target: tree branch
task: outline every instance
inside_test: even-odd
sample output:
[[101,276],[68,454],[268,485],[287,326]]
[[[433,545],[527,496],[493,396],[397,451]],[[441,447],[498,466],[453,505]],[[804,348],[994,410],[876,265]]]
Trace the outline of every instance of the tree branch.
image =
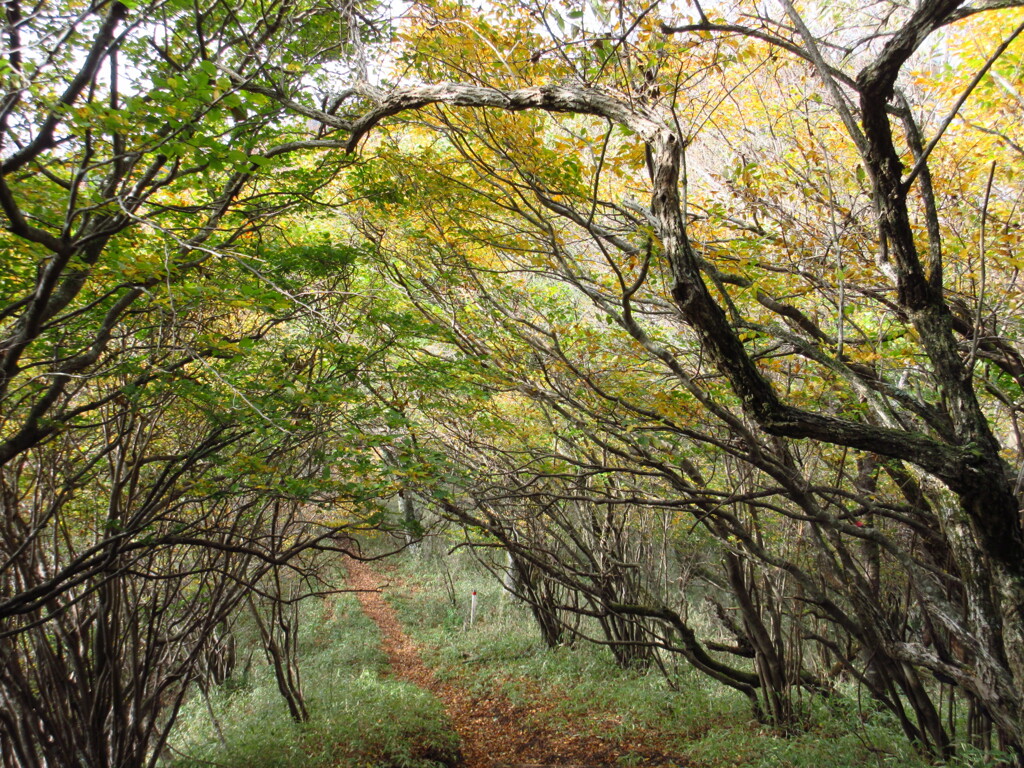
[[[86,58],[77,74],[62,94],[58,102],[62,106],[68,106],[74,103],[88,85],[94,81],[113,40],[116,27],[127,16],[128,8],[123,3],[115,1],[111,6]],[[39,154],[55,145],[54,135],[57,127],[62,122],[62,116],[59,110],[52,110],[43,122],[35,136],[26,146],[4,161],[0,162],[0,175],[7,175],[19,169],[36,158]]]

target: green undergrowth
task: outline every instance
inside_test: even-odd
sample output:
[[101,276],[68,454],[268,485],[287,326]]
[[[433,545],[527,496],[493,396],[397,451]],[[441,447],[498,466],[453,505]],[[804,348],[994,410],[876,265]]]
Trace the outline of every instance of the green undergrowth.
[[430,692],[386,676],[387,660],[380,648],[380,632],[361,610],[353,595],[343,594],[329,598],[330,603],[311,599],[304,607],[300,666],[310,718],[305,724],[293,722],[259,650],[251,647],[243,653],[253,661],[239,660],[237,675],[209,693],[209,706],[198,693],[188,702],[177,725],[166,765],[175,768],[198,768],[213,765],[234,768],[349,768],[432,768],[456,762],[457,737],[450,729],[440,704]]
[[[618,668],[606,648],[585,643],[551,650],[544,647],[527,609],[506,598],[497,580],[469,558],[429,558],[408,555],[394,565],[407,587],[391,599],[407,629],[420,642],[424,657],[440,677],[455,680],[478,694],[498,689],[515,703],[556,702],[555,710],[543,712],[547,726],[587,732],[625,744],[643,744],[637,755],[624,748],[622,765],[649,764],[651,751],[665,755],[664,764],[700,768],[772,768],[896,766],[919,768],[929,765],[910,748],[889,718],[857,702],[855,693],[832,701],[806,700],[806,729],[795,735],[780,735],[756,721],[744,696],[681,664],[667,678],[659,671],[645,673]],[[478,612],[472,628],[468,624],[470,593],[478,592]]]

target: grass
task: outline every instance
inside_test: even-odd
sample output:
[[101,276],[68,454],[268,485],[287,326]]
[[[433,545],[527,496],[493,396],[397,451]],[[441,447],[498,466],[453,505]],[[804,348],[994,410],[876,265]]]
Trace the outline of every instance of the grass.
[[[408,554],[376,567],[396,569],[407,589],[389,597],[435,674],[482,695],[500,691],[517,705],[543,701],[546,726],[601,736],[622,745],[622,766],[645,764],[653,748],[686,768],[924,768],[929,765],[908,745],[889,716],[859,705],[855,693],[829,702],[816,698],[805,702],[808,728],[797,735],[781,736],[754,720],[746,698],[680,663],[669,681],[657,671],[649,674],[618,668],[606,648],[586,644],[547,650],[527,609],[507,598],[495,578],[462,553],[444,558]],[[458,745],[437,699],[419,688],[388,677],[379,634],[351,595],[338,595],[330,607],[313,601],[306,608],[302,664],[311,720],[302,726],[290,720],[267,669],[261,668],[214,691],[210,702],[223,731],[224,744],[216,736],[204,701],[197,696],[184,710],[173,744],[178,756],[165,762],[169,768],[197,768],[214,764],[228,768],[325,767],[433,768],[454,762]],[[965,751],[957,767],[992,765],[993,756]],[[476,621],[469,627],[469,603],[472,590],[479,594]]]
[[[592,733],[625,744],[639,740],[675,757],[688,768],[798,768],[825,765],[835,768],[897,767],[922,768],[930,764],[913,751],[888,716],[857,708],[855,696],[837,705],[814,699],[807,702],[809,728],[796,736],[778,735],[754,720],[746,698],[682,664],[669,681],[659,672],[645,673],[618,668],[607,649],[587,644],[550,650],[544,647],[527,609],[507,599],[496,580],[469,557],[448,558],[447,565],[409,556],[396,565],[410,592],[391,599],[408,630],[421,645],[424,657],[440,677],[455,680],[469,689],[481,692],[498,688],[517,704],[535,700],[556,703],[557,727]],[[478,616],[473,628],[467,627],[469,595],[474,588],[478,594]],[[626,750],[622,764],[629,765],[633,758]]]
[[427,691],[384,675],[387,665],[376,626],[362,613],[354,597],[346,594],[331,597],[331,606],[313,600],[306,606],[300,666],[311,718],[301,725],[290,718],[269,670],[261,665],[247,676],[241,675],[211,693],[210,702],[224,738],[220,741],[205,702],[198,695],[187,704],[176,728],[168,768],[196,768],[213,764],[230,768],[334,768],[434,768],[456,762],[457,736],[450,730],[440,703]]

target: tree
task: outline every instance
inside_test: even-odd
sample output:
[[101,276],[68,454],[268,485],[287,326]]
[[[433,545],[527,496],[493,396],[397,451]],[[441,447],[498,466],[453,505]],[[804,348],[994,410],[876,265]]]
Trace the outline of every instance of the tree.
[[[288,571],[309,575],[310,550],[357,551],[350,536],[375,514],[380,487],[368,480],[374,453],[354,439],[360,415],[352,413],[354,377],[379,351],[376,339],[341,336],[361,310],[348,292],[356,257],[307,222],[300,226],[283,216],[332,202],[316,195],[344,163],[318,154],[343,144],[327,130],[310,137],[303,111],[341,128],[339,101],[289,100],[276,91],[303,81],[312,66],[338,66],[346,52],[341,33],[357,17],[317,3],[219,3],[202,7],[174,2],[21,5],[6,7],[2,74],[6,91],[0,109],[0,203],[5,223],[0,301],[0,673],[0,757],[7,766],[154,765],[188,689],[222,662],[211,660],[248,592]],[[337,32],[325,43],[309,31],[314,27]]]
[[[1018,388],[1021,357],[1013,322],[984,308],[996,286],[1013,285],[1012,263],[1001,272],[991,257],[993,238],[1009,236],[1011,218],[993,210],[993,188],[1009,202],[1019,194],[1007,176],[972,189],[973,213],[951,208],[931,169],[978,165],[941,140],[948,121],[921,121],[917,103],[954,118],[961,106],[898,86],[939,32],[982,24],[997,5],[927,2],[913,11],[853,13],[849,33],[822,13],[810,21],[787,3],[784,18],[711,19],[700,10],[690,23],[654,19],[651,8],[595,20],[527,6],[533,17],[486,28],[489,50],[439,49],[436,31],[458,11],[441,8],[411,57],[433,81],[451,76],[463,82],[396,87],[352,126],[351,149],[386,118],[438,105],[428,119],[445,138],[424,149],[418,177],[408,164],[399,179],[419,194],[417,220],[400,233],[421,248],[428,243],[439,267],[426,279],[430,259],[409,257],[401,279],[430,316],[449,327],[463,347],[526,395],[553,404],[632,471],[655,471],[738,557],[786,575],[788,599],[807,605],[839,635],[808,634],[900,714],[908,735],[944,754],[952,745],[923,674],[955,687],[992,719],[1003,741],[1021,753],[1024,570],[1017,471],[1016,413],[1003,387]],[[531,320],[495,286],[567,283],[661,366],[686,404],[681,408],[613,388],[594,371],[592,350],[571,349],[565,325],[550,315]],[[469,308],[456,309],[471,295],[537,353],[518,359],[486,341]],[[644,443],[580,405],[580,386],[673,439]],[[737,145],[722,104],[747,92],[756,106],[741,117],[763,116],[770,141]],[[681,439],[742,462],[728,492],[709,487],[709,462],[678,459]],[[785,537],[801,536],[799,553],[772,545],[770,520],[739,511],[749,503],[793,521]],[[1008,36],[986,49],[980,71],[954,76],[968,94],[1015,40],[1021,28],[1007,24]],[[890,615],[878,588],[883,566],[896,572],[893,587],[908,585],[916,600]],[[516,26],[549,24],[529,57],[515,38]],[[425,284],[461,265],[461,288],[428,291]],[[760,636],[761,608],[743,612],[749,641]],[[965,265],[979,239],[985,279]],[[738,598],[752,591],[737,562],[732,585]],[[769,102],[769,83],[805,89]],[[835,305],[832,318],[808,297],[819,290]],[[754,643],[769,668],[779,645]],[[445,179],[445,192],[428,191],[431,178]],[[1014,138],[1005,135],[997,152],[1013,152]],[[724,163],[720,156],[727,139],[737,151]],[[774,135],[770,120],[793,131]],[[803,684],[798,676],[766,685]],[[629,172],[646,167],[644,184]]]

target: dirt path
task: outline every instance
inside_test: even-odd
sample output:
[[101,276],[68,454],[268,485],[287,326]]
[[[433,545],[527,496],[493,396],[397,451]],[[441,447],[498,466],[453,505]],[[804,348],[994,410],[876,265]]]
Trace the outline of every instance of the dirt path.
[[[393,608],[386,602],[381,591],[391,588],[369,564],[347,560],[348,585],[355,590],[363,610],[381,628],[384,649],[395,676],[432,691],[443,704],[454,729],[461,737],[464,768],[599,768],[605,766],[620,766],[624,747],[589,736],[562,733],[550,728],[534,725],[553,706],[535,702],[527,706],[514,705],[503,696],[493,693],[483,696],[474,696],[458,686],[438,680],[423,662],[416,646],[404,631]],[[663,756],[652,752],[648,758],[632,765],[665,765]],[[638,757],[634,744],[630,756]]]

